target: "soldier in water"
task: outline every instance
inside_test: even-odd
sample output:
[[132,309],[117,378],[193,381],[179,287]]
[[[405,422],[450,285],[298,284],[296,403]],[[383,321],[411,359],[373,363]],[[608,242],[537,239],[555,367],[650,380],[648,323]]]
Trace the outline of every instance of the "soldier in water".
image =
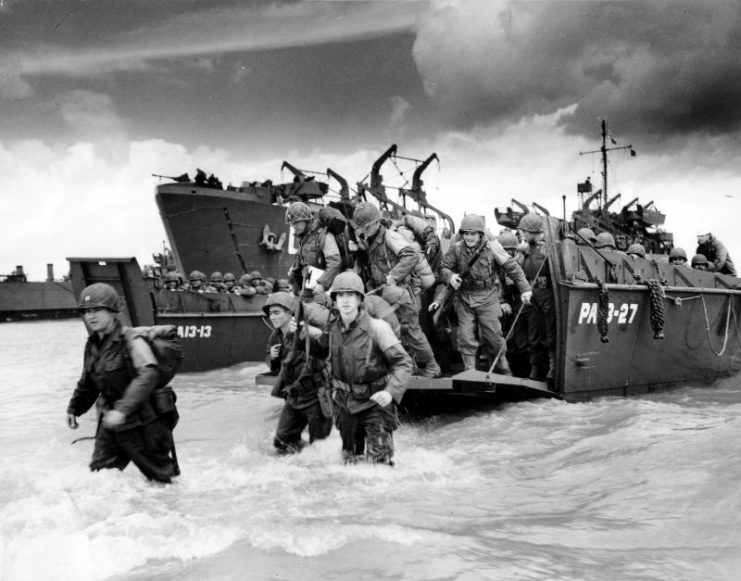
[[171,482],[172,477],[179,474],[177,464],[171,454],[173,450],[171,434],[162,419],[158,417],[150,402],[150,397],[159,380],[158,364],[150,347],[143,338],[137,337],[127,344],[119,317],[120,299],[114,288],[104,283],[95,283],[82,290],[78,306],[90,334],[84,350],[83,372],[67,407],[67,426],[72,429],[78,429],[77,417],[85,413],[98,401],[99,422],[90,469],[94,471],[115,468],[122,470],[132,461],[148,479],[166,483]]

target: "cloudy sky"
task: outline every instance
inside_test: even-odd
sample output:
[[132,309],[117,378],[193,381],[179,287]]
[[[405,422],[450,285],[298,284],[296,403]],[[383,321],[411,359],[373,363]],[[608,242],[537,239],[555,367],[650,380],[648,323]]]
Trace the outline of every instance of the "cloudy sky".
[[[176,175],[202,168],[233,184],[258,178],[291,179],[279,171],[283,159],[300,168],[323,170],[329,166],[353,183],[364,178],[373,160],[392,143],[398,143],[400,155],[422,159],[435,152],[441,160],[424,173],[429,200],[458,218],[466,211],[484,213],[493,224],[493,207],[508,206],[513,197],[528,205],[535,201],[560,215],[565,194],[569,213],[576,207],[575,184],[589,176],[600,182],[599,156],[578,154],[599,148],[599,119],[606,118],[614,141],[638,150],[637,158],[619,150],[610,156],[610,192],[626,203],[637,196],[664,211],[677,245],[693,250],[697,228],[713,230],[741,262],[741,241],[735,221],[741,213],[741,6],[736,0],[670,1],[432,1],[0,0],[0,214],[3,220],[0,250],[0,274],[22,263],[33,280],[43,280],[47,261],[55,264],[57,275],[67,271],[66,256],[134,256],[147,263],[165,238],[154,201],[155,174]],[[399,169],[384,166],[386,183],[402,185],[414,169],[399,162]]]

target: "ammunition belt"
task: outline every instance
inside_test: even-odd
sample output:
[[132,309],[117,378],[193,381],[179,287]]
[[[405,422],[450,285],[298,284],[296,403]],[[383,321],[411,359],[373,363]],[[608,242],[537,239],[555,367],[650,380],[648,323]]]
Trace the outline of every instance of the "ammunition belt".
[[367,399],[374,393],[384,388],[389,380],[388,374],[377,379],[367,383],[347,383],[333,377],[331,380],[332,387],[344,391],[351,393],[356,399]]
[[462,281],[461,289],[466,290],[489,290],[495,287],[496,283],[492,279],[480,280],[474,280],[467,278]]

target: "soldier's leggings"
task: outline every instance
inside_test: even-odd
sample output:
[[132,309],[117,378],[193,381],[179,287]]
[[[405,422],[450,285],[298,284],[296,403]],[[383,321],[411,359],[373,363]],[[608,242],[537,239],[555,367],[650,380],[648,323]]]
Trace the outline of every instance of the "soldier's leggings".
[[365,451],[366,459],[373,463],[382,463],[393,465],[392,459],[394,453],[393,432],[398,426],[398,419],[395,404],[393,403],[385,407],[376,406],[353,414],[349,413],[345,408],[341,408],[338,424],[342,441],[343,455],[346,462],[356,461],[362,452],[362,441],[365,440]]
[[423,332],[420,324],[419,309],[419,299],[417,298],[416,310],[401,315],[400,320],[402,332],[402,342],[404,346],[417,363],[425,367],[427,364],[435,361],[434,354],[427,338]]
[[469,303],[456,296],[454,305],[458,321],[458,348],[461,355],[474,356],[479,345],[475,335],[475,326],[478,321],[481,344],[485,349],[490,357],[494,358],[505,343],[500,322],[501,308],[498,302]]
[[274,446],[279,452],[292,453],[300,451],[301,447],[301,435],[304,429],[308,424],[309,440],[310,444],[318,439],[323,439],[329,436],[332,426],[332,419],[324,416],[318,401],[305,408],[296,409],[289,404],[285,404],[280,416],[274,440]]
[[96,437],[94,450],[90,467],[92,471],[115,468],[122,470],[132,461],[148,479],[166,483],[171,482],[171,478],[178,473],[174,459],[170,455],[172,447],[172,436],[160,418],[149,424],[126,430],[113,430],[100,426]]

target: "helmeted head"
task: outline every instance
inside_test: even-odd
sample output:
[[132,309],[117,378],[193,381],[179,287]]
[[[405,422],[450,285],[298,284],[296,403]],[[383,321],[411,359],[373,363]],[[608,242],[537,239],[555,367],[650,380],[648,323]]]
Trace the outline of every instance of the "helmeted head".
[[121,309],[121,303],[120,298],[117,292],[112,286],[105,283],[95,283],[84,288],[80,295],[77,308],[81,312],[91,309],[97,309],[101,308],[106,309],[114,313],[119,313]]
[[712,236],[711,232],[710,232],[709,228],[705,227],[706,226],[702,226],[696,230],[697,242],[699,244],[704,244],[708,242]]
[[466,232],[477,232],[484,234],[486,227],[484,217],[476,214],[467,214],[462,219],[458,230],[463,234]]
[[362,239],[374,236],[378,230],[378,226],[382,218],[380,210],[374,205],[368,202],[359,202],[354,210],[351,223],[357,235]]
[[312,212],[310,207],[305,202],[293,202],[287,209],[285,213],[285,222],[289,224],[293,224],[300,221],[312,221]]
[[340,273],[336,276],[331,286],[329,293],[332,300],[336,300],[336,294],[342,292],[353,292],[358,294],[361,298],[365,298],[365,288],[362,279],[355,272],[349,271]]
[[221,272],[219,271],[214,271],[211,275],[209,282],[212,284],[223,284],[224,280],[224,278]]
[[681,265],[686,264],[687,260],[687,253],[683,248],[675,247],[671,249],[669,256],[669,262],[672,264],[676,264]]
[[204,273],[197,270],[195,270],[190,273],[189,280],[190,286],[193,288],[199,288],[205,285],[206,281],[206,277]]
[[532,212],[530,212],[521,217],[518,225],[518,229],[526,233],[537,234],[543,234],[543,228],[541,216]]
[[612,234],[608,232],[602,232],[597,235],[595,245],[594,243],[595,248],[600,249],[608,249],[615,250],[616,248],[615,240]]
[[577,230],[577,239],[576,237],[577,244],[586,244],[585,240],[592,244],[595,244],[597,240],[597,236],[592,229],[587,227],[584,227]]
[[691,262],[691,266],[696,269],[703,270],[707,270],[709,263],[705,255],[701,254],[697,254],[692,257]]
[[277,284],[276,282],[277,290],[280,291],[290,292],[291,288],[290,280],[286,279],[278,279]]
[[252,284],[259,284],[262,282],[263,278],[260,272],[260,271],[255,270],[250,273]]
[[241,275],[239,281],[239,285],[243,287],[250,286],[252,286],[252,277],[250,274],[244,273],[246,274]]
[[498,237],[499,242],[506,251],[513,253],[516,251],[519,244],[517,237],[514,232],[510,231],[503,231]]
[[180,286],[181,282],[179,274],[175,271],[169,271],[165,276],[165,287],[169,289],[176,289]]
[[281,292],[283,291],[269,294],[263,307],[263,311],[266,315],[270,315],[270,308],[274,306],[278,306],[288,311],[292,316],[295,312],[296,308],[296,297],[287,292]]
[[233,288],[236,284],[236,278],[234,274],[230,272],[228,272],[224,274],[223,279],[224,285],[228,288]]
[[638,256],[645,259],[646,253],[645,247],[639,243],[634,243],[629,246],[626,252],[629,255],[633,255]]

